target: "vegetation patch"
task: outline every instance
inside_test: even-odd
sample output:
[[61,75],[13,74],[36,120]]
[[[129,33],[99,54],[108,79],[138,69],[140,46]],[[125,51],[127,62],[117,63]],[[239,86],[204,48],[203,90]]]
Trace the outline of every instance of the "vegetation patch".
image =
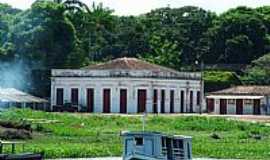
[[[7,121],[16,122],[22,119],[30,119],[34,120],[45,119],[49,121],[62,122],[60,123],[46,123],[34,124],[30,124],[33,130],[32,139],[26,139],[25,151],[29,152],[42,153],[48,158],[98,157],[107,156],[121,156],[122,152],[122,143],[120,135],[120,131],[127,130],[134,131],[138,131],[142,130],[141,116],[107,116],[96,114],[82,114],[60,113],[49,113],[40,111],[24,110],[16,109],[3,112],[0,117],[1,121]],[[232,159],[270,159],[269,149],[270,139],[270,127],[263,124],[257,123],[257,124],[239,121],[228,120],[224,118],[215,117],[193,116],[180,116],[158,115],[148,115],[146,119],[146,130],[151,131],[157,131],[172,134],[188,135],[193,137],[192,141],[193,157],[207,157]],[[18,148],[17,152],[21,152],[20,148]]]
[[4,129],[4,130],[0,132],[0,138],[6,140],[15,140],[13,139],[20,140],[24,140],[31,139],[32,137],[32,133],[28,131],[24,130],[8,129]]
[[232,85],[239,85],[241,84],[241,80],[240,80],[235,72],[225,71],[205,71],[204,73],[204,77],[203,77],[205,84],[205,90],[206,92],[219,90],[222,89],[230,87]]
[[0,120],[0,126],[7,128],[20,129],[21,129],[25,130],[30,131],[32,130],[31,125],[31,124],[27,122],[22,120],[18,121],[2,120]]

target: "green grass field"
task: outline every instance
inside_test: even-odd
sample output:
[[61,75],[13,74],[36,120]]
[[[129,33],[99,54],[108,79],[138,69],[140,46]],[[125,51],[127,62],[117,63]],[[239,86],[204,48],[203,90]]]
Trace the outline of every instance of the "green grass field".
[[[40,119],[57,120],[62,123],[42,124],[40,131],[35,131],[33,139],[27,140],[26,151],[37,152],[43,152],[47,158],[66,157],[87,157],[110,156],[120,156],[122,149],[120,131],[127,130],[137,131],[142,129],[141,117],[135,116],[108,116],[84,114],[54,113],[50,113],[28,110],[20,110],[16,109],[1,113],[0,117],[2,121],[4,120],[17,122],[23,119]],[[149,115],[146,121],[147,125],[145,130],[154,131],[159,131],[174,134],[181,134],[193,136],[193,157],[232,158],[255,159],[270,159],[270,127],[260,124],[254,124],[246,122],[241,122],[229,120],[222,118],[191,116],[159,116]],[[214,132],[219,138],[213,138]],[[34,124],[32,128],[37,128]]]

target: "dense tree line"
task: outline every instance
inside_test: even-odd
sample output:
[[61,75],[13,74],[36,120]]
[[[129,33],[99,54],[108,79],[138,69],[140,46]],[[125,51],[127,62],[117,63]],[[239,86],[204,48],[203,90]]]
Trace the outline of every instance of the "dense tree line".
[[[219,15],[201,8],[190,6],[178,8],[160,8],[139,16],[134,16],[122,17],[114,15],[112,10],[104,7],[100,4],[87,5],[77,0],[65,0],[45,1],[38,0],[29,9],[22,11],[11,7],[5,4],[0,4],[0,62],[13,62],[20,59],[32,69],[34,84],[31,89],[35,91],[43,86],[43,90],[48,90],[39,94],[48,96],[49,74],[50,69],[55,68],[78,68],[89,64],[125,56],[142,58],[151,62],[174,68],[178,70],[196,68],[197,65],[203,62],[207,64],[252,64],[247,71],[244,78],[247,82],[257,83],[250,77],[255,77],[252,74],[262,59],[256,60],[269,52],[270,48],[270,7],[267,6],[253,9],[246,7],[240,7],[231,9],[224,13]],[[268,56],[262,60],[270,61]]]

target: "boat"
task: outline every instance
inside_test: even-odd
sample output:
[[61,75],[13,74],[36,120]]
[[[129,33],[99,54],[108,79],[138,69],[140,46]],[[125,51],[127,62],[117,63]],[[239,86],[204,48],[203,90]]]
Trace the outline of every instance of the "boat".
[[120,133],[123,138],[123,160],[192,160],[192,137],[188,136],[178,135],[171,135],[165,134],[158,132],[146,132],[144,131],[140,132],[136,132],[124,131]]

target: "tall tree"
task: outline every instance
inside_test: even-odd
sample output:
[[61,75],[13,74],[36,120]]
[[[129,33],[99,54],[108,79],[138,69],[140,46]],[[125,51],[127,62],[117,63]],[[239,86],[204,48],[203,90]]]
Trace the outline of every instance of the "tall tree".
[[91,60],[100,60],[108,56],[113,54],[112,51],[112,45],[116,37],[115,38],[115,33],[116,17],[112,15],[113,11],[107,8],[104,8],[102,4],[100,4],[96,5],[94,2],[91,7],[89,12],[78,12],[74,14],[71,15],[71,20],[73,23],[77,31],[77,35],[80,41],[80,46],[85,56],[86,57]]
[[11,29],[11,36],[10,41],[16,45],[13,55],[20,58],[31,61],[33,60],[38,61],[47,68],[52,68],[57,67],[61,68],[66,66],[67,67],[77,66],[79,64],[66,63],[70,55],[76,52],[77,39],[76,37],[74,28],[71,22],[66,18],[64,14],[65,10],[64,6],[60,4],[56,4],[52,2],[37,2],[32,5],[30,10],[26,11],[21,14],[17,16]]
[[24,75],[31,75],[33,80],[27,88],[34,93],[41,96],[49,96],[50,76],[50,69],[55,68],[77,68],[81,66],[84,58],[78,47],[78,40],[76,36],[76,32],[74,27],[70,20],[67,17],[65,13],[65,6],[53,2],[43,1],[36,1],[30,9],[18,14],[11,25],[10,30],[8,43],[12,45],[10,53],[8,57],[9,61],[22,61],[28,70],[26,69],[22,72],[30,72]]
[[144,31],[144,28],[141,21],[141,17],[127,16],[129,17],[119,17],[117,20],[116,30],[115,37],[115,41],[113,45],[114,50],[113,50],[115,58],[127,56],[128,57],[135,57],[138,55],[149,51],[149,46],[147,41],[147,37]]
[[7,42],[8,38],[9,31],[10,25],[10,24],[15,16],[17,14],[22,11],[15,9],[10,6],[9,5],[0,3],[0,59],[1,57],[0,61],[4,59],[9,53],[10,50],[12,46],[13,45]]
[[266,53],[266,47],[269,42],[267,41],[266,37],[267,33],[267,29],[263,21],[263,16],[255,10],[250,8],[244,7],[238,7],[238,8],[230,10],[219,16],[215,26],[209,30],[210,32],[211,42],[209,55],[206,59],[210,62],[215,63],[214,59],[219,63],[234,63],[247,64],[251,62],[252,60],[257,58]]
[[176,41],[170,41],[161,36],[157,35],[153,35],[153,37],[151,38],[149,43],[151,48],[150,53],[145,53],[144,55],[140,55],[140,57],[152,63],[161,65],[177,69],[181,61],[180,62],[181,53],[178,51],[177,46],[178,45]]
[[[208,28],[212,26],[213,22],[216,17],[216,15],[210,12],[209,12],[197,7],[188,6],[180,8],[174,9],[166,8],[158,9],[146,14],[144,23],[147,33],[151,38],[151,34],[160,33],[164,35],[170,42],[177,41],[177,46],[178,52],[182,53],[180,58],[183,65],[194,65],[195,61],[201,59],[202,55],[208,51],[208,45],[206,41],[206,35]],[[178,63],[179,67],[182,65]]]

